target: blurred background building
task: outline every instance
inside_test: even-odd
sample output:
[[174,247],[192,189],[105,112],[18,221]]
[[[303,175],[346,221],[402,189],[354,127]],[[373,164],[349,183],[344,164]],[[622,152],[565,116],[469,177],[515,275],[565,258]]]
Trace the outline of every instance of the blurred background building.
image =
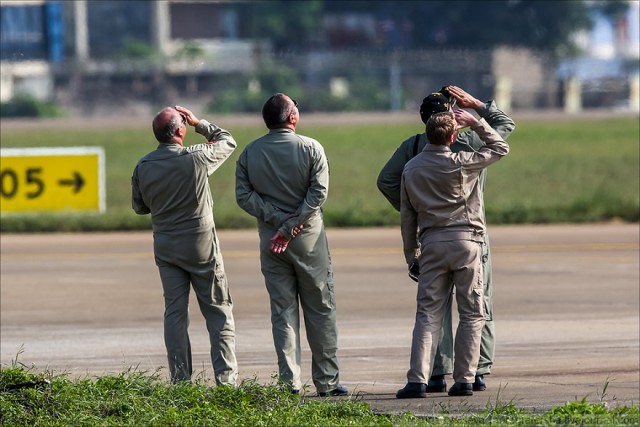
[[397,1],[214,1],[162,0],[140,1],[77,0],[73,1],[1,0],[0,5],[0,100],[5,106],[23,97],[52,103],[72,115],[104,114],[110,111],[147,115],[161,105],[183,102],[221,112],[256,112],[270,93],[283,90],[304,103],[305,111],[414,111],[426,94],[446,84],[458,84],[482,99],[494,98],[505,110],[558,109],[574,112],[587,108],[610,108],[639,111],[638,81],[640,53],[639,0],[580,1]]

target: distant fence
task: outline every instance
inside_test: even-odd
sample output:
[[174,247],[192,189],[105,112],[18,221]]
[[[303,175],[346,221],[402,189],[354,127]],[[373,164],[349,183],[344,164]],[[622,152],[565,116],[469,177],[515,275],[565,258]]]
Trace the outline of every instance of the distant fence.
[[481,100],[495,99],[501,108],[509,110],[564,109],[568,111],[578,111],[584,108],[617,108],[638,111],[638,72],[605,79],[581,81],[574,78],[562,79],[556,73],[557,65],[545,54],[521,50],[500,49],[492,51],[414,51],[392,52],[365,51],[332,52],[328,51],[273,53],[259,49],[249,51],[244,49],[235,56],[225,52],[224,57],[211,55],[186,59],[127,60],[74,62],[60,62],[51,68],[52,99],[64,107],[85,115],[95,114],[103,107],[132,104],[166,105],[184,99],[205,105],[211,102],[226,112],[256,111],[255,104],[263,101],[267,95],[277,91],[292,93],[305,100],[305,111],[414,111],[426,95],[444,85],[453,84],[460,86]]

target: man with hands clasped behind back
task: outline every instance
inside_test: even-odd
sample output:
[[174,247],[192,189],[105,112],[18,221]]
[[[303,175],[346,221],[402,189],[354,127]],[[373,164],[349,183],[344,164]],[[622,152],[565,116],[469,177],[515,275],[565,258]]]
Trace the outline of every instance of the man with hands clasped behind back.
[[[397,398],[426,397],[428,381],[432,368],[445,313],[455,284],[456,300],[460,319],[455,338],[455,353],[453,374],[455,382],[448,392],[450,396],[472,396],[480,350],[481,331],[485,321],[484,313],[482,273],[482,249],[485,226],[483,199],[480,182],[480,172],[507,154],[510,148],[499,134],[482,119],[478,120],[465,110],[458,110],[454,113],[446,111],[434,114],[427,120],[426,131],[429,141],[424,150],[406,164],[401,178],[401,229],[405,259],[410,265],[419,247],[419,276],[417,296],[417,309],[411,349],[410,368],[407,374],[408,384],[396,393]],[[469,126],[476,132],[485,145],[476,152],[463,152],[453,153],[449,147],[457,139],[460,128]]]
[[[506,140],[516,127],[514,121],[502,111],[498,109],[494,101],[484,103],[458,86],[447,86],[425,98],[419,109],[422,122],[426,124],[431,115],[438,112],[453,111],[454,104],[461,108],[472,109]],[[485,389],[484,375],[490,374],[495,350],[495,332],[493,319],[492,300],[493,287],[491,269],[491,260],[488,234],[484,233],[482,261],[484,290],[485,320],[480,349],[480,358],[473,387],[474,391],[481,391]],[[377,182],[378,188],[396,210],[400,211],[400,190],[402,173],[407,162],[421,152],[429,141],[426,132],[409,137],[400,145],[380,172]],[[427,392],[445,392],[447,388],[445,375],[453,373],[453,336],[451,316],[451,297],[449,299],[443,321],[443,328],[440,338],[431,376],[427,386]],[[472,152],[477,150],[485,144],[477,133],[472,129],[459,135],[450,148],[453,153],[464,151]],[[418,266],[417,261],[411,263],[409,275],[417,282]],[[480,191],[483,192],[486,178],[486,170],[480,173]]]
[[302,386],[299,307],[302,307],[309,346],[312,354],[312,379],[319,396],[342,396],[349,393],[339,382],[339,371],[337,355],[338,336],[332,266],[323,222],[322,209],[328,195],[329,165],[322,146],[317,140],[295,133],[300,117],[297,103],[285,94],[277,93],[270,97],[263,106],[262,115],[269,132],[246,146],[238,159],[236,169],[236,199],[239,206],[257,219],[260,239],[260,254],[261,268],[270,300],[272,331],[278,362],[279,377],[293,393],[299,393]]

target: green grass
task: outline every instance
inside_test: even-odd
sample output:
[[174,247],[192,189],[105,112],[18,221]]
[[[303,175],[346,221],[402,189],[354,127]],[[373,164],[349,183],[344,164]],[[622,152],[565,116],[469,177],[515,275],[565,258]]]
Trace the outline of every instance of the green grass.
[[131,370],[120,374],[91,378],[70,379],[67,375],[57,375],[52,372],[38,372],[14,361],[11,365],[0,367],[0,425],[13,426],[155,426],[365,426],[465,426],[469,425],[510,426],[544,425],[548,426],[623,425],[637,425],[640,415],[640,408],[620,406],[610,409],[604,404],[587,402],[583,400],[570,402],[543,413],[534,413],[517,407],[512,403],[488,403],[483,411],[454,416],[445,410],[428,418],[420,418],[408,412],[401,415],[378,414],[357,397],[341,400],[310,399],[292,394],[276,384],[260,385],[255,380],[245,381],[238,387],[210,387],[200,377],[191,383],[170,385],[157,375]]
[[638,221],[640,205],[640,156],[639,152],[640,134],[637,118],[573,123],[544,123],[527,122],[520,124],[510,140],[511,150],[509,156],[489,169],[486,194],[487,216],[490,221],[501,223],[542,222],[575,222],[598,221],[618,218],[628,221]]
[[[489,169],[485,199],[488,223],[548,223],[604,221],[615,219],[634,222],[640,220],[639,125],[635,117],[586,121],[526,121],[519,124],[509,139],[511,154]],[[375,184],[378,172],[402,140],[422,130],[417,123],[322,126],[301,126],[299,132],[317,139],[324,145],[330,163],[331,177],[329,197],[324,209],[327,227],[399,225],[399,217],[378,191]],[[130,177],[137,160],[156,146],[149,128],[121,129],[115,128],[102,130],[69,130],[35,129],[2,132],[2,147],[103,146],[106,152],[107,210],[106,214],[56,214],[2,215],[1,232],[108,230],[149,228],[149,217],[137,217],[130,208]],[[245,228],[255,226],[255,220],[236,206],[234,188],[235,162],[243,147],[251,140],[265,133],[263,126],[227,126],[240,145],[235,153],[210,179],[214,196],[216,224],[220,228]],[[190,131],[186,144],[201,142],[203,138]]]

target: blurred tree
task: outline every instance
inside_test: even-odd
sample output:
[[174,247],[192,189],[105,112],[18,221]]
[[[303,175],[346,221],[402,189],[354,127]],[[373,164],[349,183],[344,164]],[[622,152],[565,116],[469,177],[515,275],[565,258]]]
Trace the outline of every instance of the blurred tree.
[[593,7],[600,10],[603,14],[609,18],[614,20],[624,15],[628,10],[629,6],[627,0],[601,0],[594,2]]
[[323,15],[352,13],[371,14],[375,16],[384,37],[375,47],[388,49],[401,48],[454,48],[488,49],[498,46],[527,47],[546,51],[557,56],[565,56],[574,52],[573,36],[577,31],[591,28],[589,9],[596,6],[610,16],[617,16],[628,8],[626,0],[601,0],[597,1],[571,0],[554,1],[542,0],[452,0],[412,1],[403,0],[353,1],[309,0],[305,1],[286,0],[240,2],[246,22],[245,36],[270,39],[277,51],[302,48],[308,45],[312,37],[317,39]]
[[321,22],[322,0],[270,0],[268,1],[252,1],[238,4],[239,9],[244,16],[246,27],[241,30],[244,37],[269,39],[276,51],[304,47],[311,34],[315,33]]
[[443,24],[433,32],[427,31],[419,35],[428,41],[443,42],[452,47],[483,48],[491,48],[498,45],[524,47],[546,51],[552,54],[564,56],[575,51],[572,37],[577,31],[590,28],[591,23],[585,1],[562,1],[514,0],[510,1],[493,0],[484,2],[470,1],[455,1],[452,8],[448,6],[437,12],[443,17]]

